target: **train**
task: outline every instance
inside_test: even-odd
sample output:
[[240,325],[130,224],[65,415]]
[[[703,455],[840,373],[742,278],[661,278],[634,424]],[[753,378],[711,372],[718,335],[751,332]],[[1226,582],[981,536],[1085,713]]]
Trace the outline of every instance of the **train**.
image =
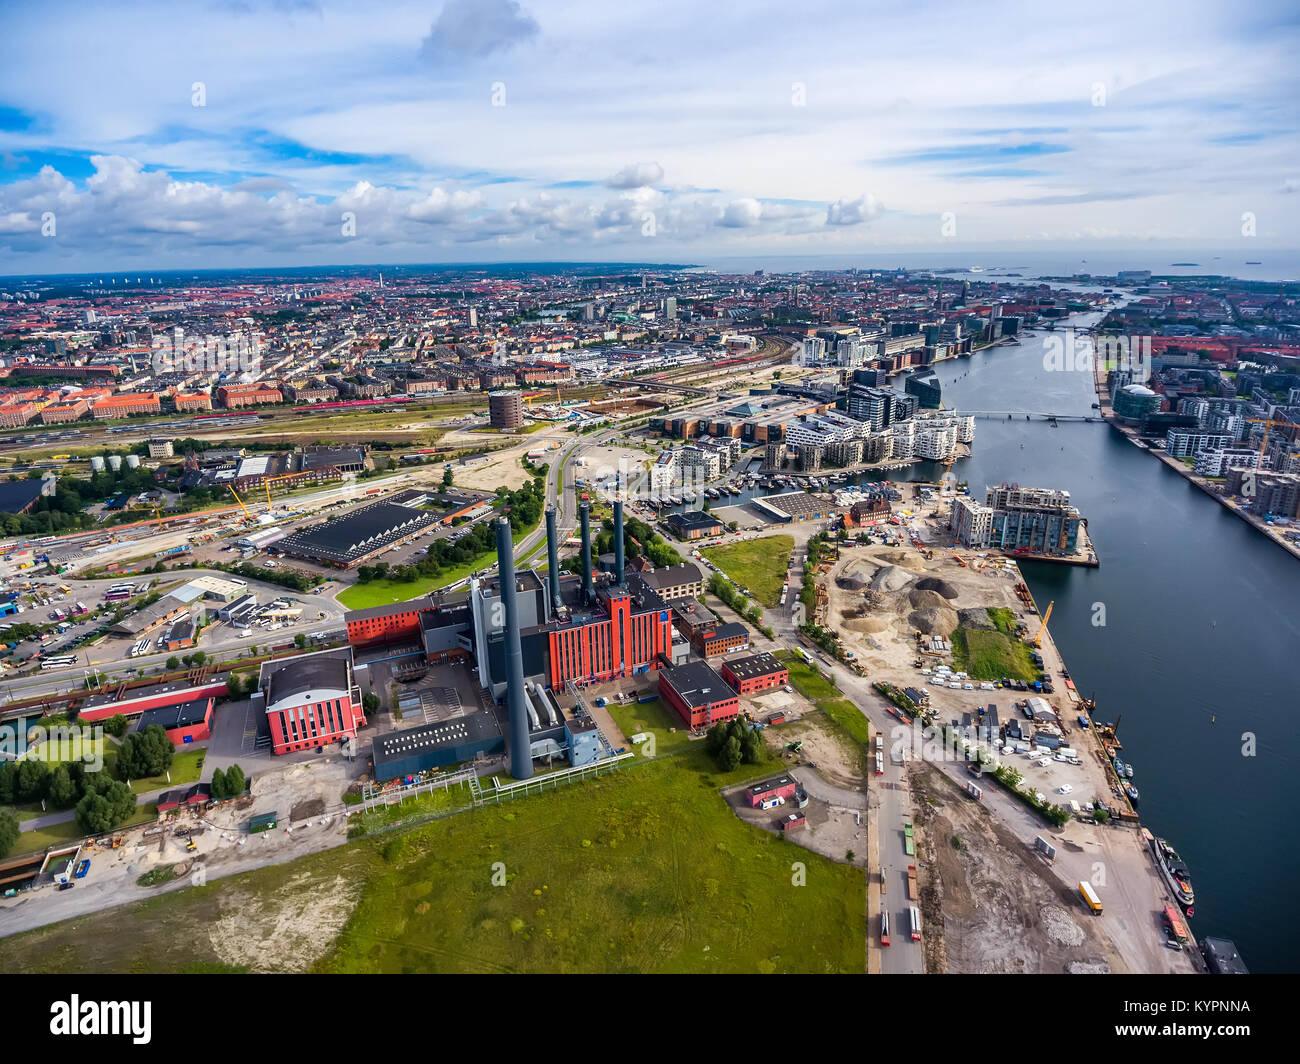
[[413,397],[405,396],[391,396],[383,398],[351,400],[308,404],[291,408],[293,413],[314,412],[324,410],[334,410],[385,406],[410,402]]

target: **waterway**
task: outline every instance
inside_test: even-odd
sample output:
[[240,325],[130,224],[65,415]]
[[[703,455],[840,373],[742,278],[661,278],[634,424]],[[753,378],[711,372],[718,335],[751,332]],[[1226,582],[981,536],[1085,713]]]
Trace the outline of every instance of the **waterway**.
[[[1300,563],[1107,424],[1025,422],[1020,420],[977,420],[972,457],[953,466],[975,495],[1003,480],[1068,490],[1087,521],[1102,565],[1096,570],[1027,562],[1022,571],[1042,610],[1053,599],[1052,634],[1082,693],[1097,698],[1099,719],[1118,722],[1124,760],[1134,765],[1143,823],[1177,848],[1191,870],[1197,896],[1192,926],[1197,936],[1231,937],[1254,972],[1292,972],[1300,969],[1300,926],[1291,918],[1292,886],[1300,880],[1300,849],[1294,843],[1294,811],[1300,807],[1300,756],[1289,715],[1297,710],[1297,683],[1289,659],[1300,647]],[[1095,397],[1090,373],[1045,369],[1042,332],[1017,347],[996,348],[937,366],[946,407],[1090,414]],[[896,477],[936,477],[935,467],[919,466]]]
[[[1023,416],[1009,420],[978,418],[971,458],[957,461],[952,471],[981,499],[985,487],[1006,481],[1067,490],[1085,517],[1101,563],[1099,569],[1026,562],[1021,569],[1042,610],[1053,600],[1052,634],[1082,694],[1097,698],[1099,720],[1118,721],[1124,761],[1134,765],[1142,822],[1177,849],[1190,868],[1196,892],[1195,935],[1231,938],[1254,973],[1300,971],[1300,924],[1291,919],[1291,885],[1300,882],[1300,848],[1294,844],[1293,816],[1300,807],[1300,750],[1288,715],[1300,708],[1290,656],[1300,651],[1300,562],[1105,423],[1026,421]],[[946,406],[960,410],[1015,410],[1090,415],[1096,398],[1089,370],[1049,368],[1045,347],[1052,333],[1040,331],[1023,336],[1021,346],[998,346],[935,365]],[[860,476],[854,480],[937,480],[945,470],[936,463],[922,463]],[[713,502],[715,509],[772,492],[759,489]],[[1074,316],[1069,324],[1083,330],[1098,320],[1095,314]]]

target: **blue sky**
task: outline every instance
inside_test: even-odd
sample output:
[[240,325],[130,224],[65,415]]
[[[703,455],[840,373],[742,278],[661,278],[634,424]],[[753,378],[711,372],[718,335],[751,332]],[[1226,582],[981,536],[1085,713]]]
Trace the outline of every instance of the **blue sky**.
[[651,4],[490,0],[375,5],[246,0],[182,5],[125,1],[104,5],[9,0],[0,87],[0,272],[393,261],[580,259],[703,261],[720,256],[1025,247],[1300,247],[1300,138],[1296,126],[1300,29],[1292,4],[1096,3],[1064,10],[1038,3],[750,3],[737,7],[668,0]]

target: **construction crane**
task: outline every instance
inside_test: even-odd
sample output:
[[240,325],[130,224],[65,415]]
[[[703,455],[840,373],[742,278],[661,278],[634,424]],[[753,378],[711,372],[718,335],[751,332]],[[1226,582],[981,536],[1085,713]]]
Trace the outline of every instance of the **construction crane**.
[[239,505],[245,516],[250,522],[254,520],[251,514],[243,502],[240,498],[232,485],[228,484],[228,489],[234,497]]
[[1258,454],[1257,467],[1262,469],[1269,438],[1269,430],[1275,426],[1294,426],[1293,422],[1269,419],[1248,418],[1244,419],[1250,423],[1256,423],[1264,425],[1264,429]]
[[1041,640],[1047,629],[1054,605],[1054,600],[1052,600],[1042,617],[1041,625],[1033,641],[1035,648],[1041,648]]
[[297,479],[297,473],[273,477],[266,477],[264,480],[264,486],[266,491],[268,512],[272,509],[270,487],[272,483],[287,480],[293,480]]

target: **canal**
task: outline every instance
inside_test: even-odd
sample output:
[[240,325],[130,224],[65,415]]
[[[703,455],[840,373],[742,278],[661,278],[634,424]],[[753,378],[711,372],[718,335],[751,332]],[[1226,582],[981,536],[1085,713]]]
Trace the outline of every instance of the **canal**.
[[[1081,692],[1098,700],[1098,719],[1118,722],[1124,760],[1134,766],[1143,823],[1178,849],[1190,868],[1196,892],[1194,933],[1232,938],[1254,972],[1295,971],[1300,965],[1300,927],[1289,918],[1291,885],[1300,881],[1300,849],[1294,843],[1293,810],[1300,808],[1300,755],[1286,715],[1300,709],[1289,657],[1300,650],[1300,563],[1106,424],[1028,422],[978,419],[972,456],[953,467],[976,497],[1002,480],[1068,490],[1086,519],[1102,565],[1098,570],[1027,562],[1022,569],[1041,609],[1055,600],[1051,631]],[[1045,369],[1042,332],[1013,347],[996,348],[936,366],[946,407],[1088,413],[1095,398],[1090,373]],[[937,477],[941,468],[918,466],[896,477]]]

